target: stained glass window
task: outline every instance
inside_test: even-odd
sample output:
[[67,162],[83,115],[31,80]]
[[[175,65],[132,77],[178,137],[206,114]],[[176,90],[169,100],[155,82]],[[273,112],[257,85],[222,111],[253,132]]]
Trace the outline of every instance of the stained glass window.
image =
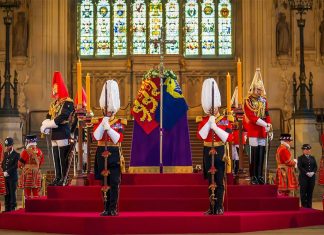
[[132,6],[132,10],[133,14],[132,16],[133,32],[133,54],[146,54],[146,5],[144,0],[135,0]]
[[109,0],[100,0],[99,2],[98,0],[97,13],[97,41],[96,39],[97,45],[97,55],[110,55],[110,9]]
[[161,37],[165,40],[163,53],[177,55],[181,54],[187,57],[229,57],[233,55],[232,10],[232,0],[78,0],[78,27],[78,43],[80,56],[89,57],[104,57],[151,54],[161,54],[161,49],[160,41]]
[[81,4],[80,15],[80,55],[86,55],[84,56],[93,55],[94,53],[94,8],[91,0],[83,0]]
[[232,19],[232,13],[230,0],[219,0],[218,9],[218,31],[219,29],[218,36],[218,47],[218,51],[219,55],[231,55],[232,53],[232,27],[231,23]]
[[163,23],[163,17],[162,4],[161,0],[151,0],[150,5],[149,12],[150,22],[149,27],[150,31],[149,36],[150,42],[149,53],[152,54],[159,54],[160,52],[160,43],[155,42],[151,42],[155,40],[158,41],[161,37],[161,31]]
[[199,15],[198,8],[198,0],[187,0],[186,4],[185,5],[185,55],[198,55],[199,51],[199,43],[198,45],[199,39],[199,22],[198,13]]
[[166,24],[165,22],[166,28],[166,38],[165,36],[166,42],[166,54],[179,54],[179,30],[180,32],[179,23],[179,4],[177,0],[168,0],[165,7],[166,11]]
[[201,29],[202,33],[201,34],[201,41],[202,55],[215,55],[215,39],[216,41],[215,34],[216,30],[215,29],[215,6],[213,2],[213,0],[203,0],[201,7],[202,16],[201,19]]
[[127,8],[126,1],[124,0],[116,0],[114,4],[113,12],[114,36],[114,49],[113,54],[116,55],[126,55],[127,53]]

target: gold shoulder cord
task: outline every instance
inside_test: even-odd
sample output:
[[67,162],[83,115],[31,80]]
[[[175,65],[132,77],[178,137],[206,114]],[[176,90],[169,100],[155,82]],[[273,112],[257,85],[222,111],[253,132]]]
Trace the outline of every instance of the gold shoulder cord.
[[49,115],[51,116],[51,119],[53,119],[57,117],[61,113],[64,103],[64,101],[68,101],[72,99],[68,98],[66,99],[55,100],[55,101],[51,103],[49,111]]
[[249,97],[246,99],[246,103],[249,109],[253,111],[257,117],[262,118],[266,117],[265,116],[265,104],[262,102],[256,99]]

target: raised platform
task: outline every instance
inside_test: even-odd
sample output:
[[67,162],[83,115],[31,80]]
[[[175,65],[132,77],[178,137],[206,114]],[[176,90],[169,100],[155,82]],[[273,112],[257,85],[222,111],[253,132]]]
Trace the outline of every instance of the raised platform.
[[202,214],[208,207],[207,184],[200,174],[124,174],[120,191],[120,214],[116,217],[102,217],[98,215],[102,210],[102,201],[100,187],[97,182],[90,177],[93,186],[87,186],[48,187],[48,196],[39,199],[27,200],[25,210],[20,210],[13,212],[0,214],[0,228],[5,229],[25,230],[39,232],[86,234],[105,234],[188,233],[243,232],[276,229],[280,229],[324,224],[324,212],[311,209],[299,209],[298,197],[278,197],[276,185],[244,185],[240,186],[228,185],[224,204],[226,212],[221,216],[206,216]]

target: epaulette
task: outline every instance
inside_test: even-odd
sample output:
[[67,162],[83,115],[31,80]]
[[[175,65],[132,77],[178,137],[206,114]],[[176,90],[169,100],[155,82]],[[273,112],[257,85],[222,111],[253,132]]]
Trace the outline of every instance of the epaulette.
[[91,120],[92,125],[93,124],[95,124],[99,123],[99,119],[103,117],[93,117]]
[[233,123],[235,120],[234,116],[231,114],[229,115],[227,115],[227,120]]
[[216,117],[215,122],[217,123],[225,117],[223,115],[219,115],[221,116]]
[[196,123],[197,123],[201,122],[203,118],[201,117],[203,116],[197,116],[196,119]]

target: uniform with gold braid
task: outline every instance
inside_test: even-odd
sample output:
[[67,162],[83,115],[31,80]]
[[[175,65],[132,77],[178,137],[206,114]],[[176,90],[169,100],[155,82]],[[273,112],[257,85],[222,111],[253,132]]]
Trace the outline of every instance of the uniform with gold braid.
[[203,158],[203,166],[204,178],[208,179],[209,187],[209,197],[211,197],[209,209],[205,214],[212,215],[222,215],[224,212],[223,204],[224,196],[224,178],[226,161],[231,158],[225,153],[225,145],[227,141],[231,141],[232,137],[231,130],[231,123],[226,116],[220,115],[218,109],[221,105],[220,100],[221,100],[220,95],[216,81],[211,78],[204,80],[202,92],[202,105],[205,113],[211,116],[197,117],[196,121],[198,124],[198,130],[197,137],[204,141]]
[[42,178],[40,168],[44,161],[44,156],[41,150],[36,146],[37,139],[36,135],[26,135],[26,148],[21,153],[20,158],[18,163],[18,167],[22,169],[22,172],[19,178],[18,187],[24,189],[24,195],[26,199],[38,197],[39,196],[39,192],[41,188],[41,182]]
[[[5,181],[2,168],[1,165],[2,167],[2,163],[4,156],[4,151],[2,143],[0,141],[0,195],[5,195],[6,193]],[[0,205],[0,211],[1,209],[1,203]]]
[[[45,120],[42,123],[41,129],[41,133],[48,135],[51,133],[51,141],[55,173],[55,177],[53,181],[50,185],[55,186],[62,186],[67,169],[68,163],[68,154],[70,150],[70,146],[69,142],[70,136],[70,127],[69,123],[72,115],[74,111],[74,107],[73,100],[69,96],[66,86],[60,72],[55,72],[53,77],[52,86],[52,93],[55,100],[51,103],[50,108]],[[49,148],[48,151],[52,151]]]
[[104,205],[104,211],[100,214],[103,216],[114,216],[118,215],[118,208],[119,188],[121,181],[121,168],[124,161],[121,158],[121,143],[123,140],[123,133],[128,120],[116,118],[114,115],[120,108],[119,91],[117,82],[113,80],[107,80],[103,88],[99,102],[105,116],[97,118],[93,118],[92,122],[93,124],[93,136],[99,142],[96,150],[95,165],[94,169],[95,171],[95,178],[102,180],[102,189]]
[[[271,141],[273,137],[272,127],[268,109],[268,103],[266,98],[266,94],[261,75],[260,69],[258,68],[255,74],[249,91],[249,95],[246,99],[244,104],[245,122],[245,129],[247,130],[249,139],[249,144],[251,148],[250,153],[250,168],[251,184],[264,184],[266,179],[263,176],[263,171],[265,162],[267,161],[269,141]],[[267,169],[265,169],[266,174]]]

